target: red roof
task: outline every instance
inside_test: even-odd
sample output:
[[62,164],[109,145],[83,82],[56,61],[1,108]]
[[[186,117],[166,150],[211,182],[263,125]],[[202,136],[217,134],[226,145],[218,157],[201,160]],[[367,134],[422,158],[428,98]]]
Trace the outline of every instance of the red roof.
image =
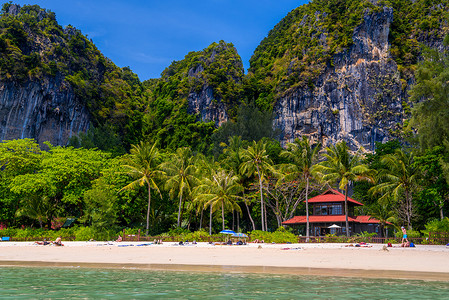
[[[345,196],[341,193],[335,190],[331,189],[328,190],[322,194],[315,197],[309,199],[308,202],[311,203],[315,203],[334,202],[344,202],[345,200]],[[363,206],[363,204],[349,197],[347,198],[348,202],[352,203],[359,206]]]
[[[341,223],[345,222],[345,215],[326,215],[322,216],[309,216],[309,223],[337,223],[341,222]],[[358,216],[354,217],[348,217],[348,222],[360,223],[375,224],[379,223],[379,220],[372,218],[370,220],[370,216]],[[306,216],[296,216],[286,221],[282,222],[283,226],[284,225],[306,224]]]

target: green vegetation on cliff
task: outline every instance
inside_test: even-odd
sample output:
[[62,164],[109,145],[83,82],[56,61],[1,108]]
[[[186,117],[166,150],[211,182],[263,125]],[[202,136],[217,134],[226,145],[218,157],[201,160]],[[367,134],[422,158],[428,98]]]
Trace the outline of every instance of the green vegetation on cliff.
[[378,2],[359,0],[332,0],[326,1],[314,0],[309,3],[301,6],[293,10],[270,31],[268,35],[256,49],[250,61],[249,78],[252,85],[256,90],[255,97],[259,106],[267,109],[271,108],[279,97],[296,88],[309,88],[313,89],[315,80],[328,68],[332,67],[334,55],[347,50],[353,43],[352,39],[354,30],[362,21],[365,13],[373,13],[382,11],[384,7],[392,7],[394,16],[390,29],[389,40],[391,44],[391,55],[398,64],[403,78],[404,89],[413,73],[422,50],[422,44],[432,45],[440,43],[448,29],[449,13],[449,0],[387,0]]
[[8,3],[3,5],[0,20],[0,80],[22,83],[29,81],[41,81],[44,85],[50,80],[63,81],[61,85],[67,87],[71,87],[80,100],[87,106],[93,118],[94,125],[109,123],[123,138],[123,142],[128,145],[137,141],[140,137],[141,114],[143,110],[144,89],[142,84],[136,75],[128,68],[119,68],[108,59],[104,57],[92,42],[78,30],[69,25],[64,29],[57,23],[54,13],[45,10],[36,5],[28,5],[21,7]]
[[[144,118],[143,131],[145,136],[158,142],[161,147],[173,149],[184,146],[191,146],[197,151],[207,152],[211,151],[211,136],[215,129],[215,122],[211,120],[200,120],[198,116],[189,110],[189,96],[191,101],[199,101],[199,98],[213,97],[212,102],[216,104],[222,102],[229,114],[237,109],[237,105],[242,92],[243,64],[233,45],[221,41],[218,43],[214,43],[204,50],[187,54],[183,60],[174,62],[163,71],[161,79],[144,82],[149,91],[149,105]],[[214,92],[210,95],[208,89]]]
[[257,100],[259,105],[263,107],[271,107],[276,99],[285,92],[296,87],[313,87],[313,81],[331,64],[332,56],[348,48],[352,43],[352,37],[355,27],[360,24],[366,9],[377,9],[370,1],[350,0],[334,0],[324,1],[314,0],[293,10],[270,31],[268,35],[256,49],[251,59],[249,71],[253,77],[260,92]]

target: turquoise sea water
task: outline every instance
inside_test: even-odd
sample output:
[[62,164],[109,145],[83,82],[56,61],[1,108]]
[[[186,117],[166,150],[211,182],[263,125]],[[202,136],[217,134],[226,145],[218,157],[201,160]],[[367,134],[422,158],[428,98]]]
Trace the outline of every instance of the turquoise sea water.
[[258,298],[269,299],[449,299],[449,284],[445,282],[430,282],[414,280],[397,280],[306,276],[229,273],[213,273],[162,271],[74,268],[1,267],[0,268],[0,299],[156,299],[160,298],[171,299],[236,299],[254,299]]

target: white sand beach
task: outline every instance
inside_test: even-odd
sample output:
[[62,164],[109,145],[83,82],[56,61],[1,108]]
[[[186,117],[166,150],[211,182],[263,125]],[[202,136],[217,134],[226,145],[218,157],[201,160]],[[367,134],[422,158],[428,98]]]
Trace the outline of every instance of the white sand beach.
[[172,242],[157,245],[144,242],[64,242],[64,247],[35,245],[31,242],[0,242],[0,266],[22,265],[27,266],[93,267],[151,269],[230,272],[241,272],[343,276],[440,280],[449,281],[449,247],[439,246],[418,245],[414,248],[405,248],[395,247],[384,250],[384,245],[376,244],[366,248],[349,246],[349,244],[251,244],[239,246],[235,245],[212,245],[205,243],[191,244],[182,246]]

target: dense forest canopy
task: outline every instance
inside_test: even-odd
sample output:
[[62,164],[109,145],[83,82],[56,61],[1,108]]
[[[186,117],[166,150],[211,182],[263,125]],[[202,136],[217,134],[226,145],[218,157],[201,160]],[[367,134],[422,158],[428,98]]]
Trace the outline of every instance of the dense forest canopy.
[[[438,43],[447,34],[448,18],[447,1],[401,0],[381,1],[332,0],[313,1],[290,12],[264,39],[251,58],[249,73],[245,75],[240,57],[232,44],[220,41],[201,51],[188,53],[183,60],[173,62],[158,78],[143,82],[128,68],[119,68],[101,54],[92,42],[77,29],[58,25],[54,14],[35,5],[21,7],[8,3],[3,5],[0,21],[0,82],[43,81],[57,77],[83,101],[92,115],[93,125],[89,131],[72,138],[68,146],[39,145],[31,139],[4,141],[0,144],[0,227],[58,228],[67,217],[74,217],[79,225],[92,230],[90,234],[113,233],[124,228],[140,228],[154,234],[183,229],[192,230],[208,229],[212,233],[225,228],[274,231],[288,218],[305,213],[304,196],[318,194],[329,187],[351,189],[354,196],[365,204],[359,213],[369,214],[398,228],[403,224],[414,230],[445,230],[449,205],[448,70],[447,37],[445,48],[424,50],[421,43],[426,39]],[[343,141],[319,152],[304,175],[304,159],[294,152],[307,144],[312,150],[319,145],[304,137],[282,147],[272,126],[271,110],[279,97],[297,86],[312,86],[324,68],[332,65],[332,56],[351,47],[353,33],[366,11],[380,10],[384,6],[394,7],[395,13],[389,36],[392,57],[399,65],[405,91],[410,90],[412,104],[411,119],[403,134],[406,138],[377,145],[375,152],[350,151]],[[227,115],[219,129],[216,120],[203,120],[199,113],[191,113],[192,96],[209,90],[213,91],[212,102],[224,104]],[[328,172],[334,154],[340,151],[357,163],[355,170],[366,170],[367,182],[356,182],[359,174],[354,170],[353,177],[336,177]]]

